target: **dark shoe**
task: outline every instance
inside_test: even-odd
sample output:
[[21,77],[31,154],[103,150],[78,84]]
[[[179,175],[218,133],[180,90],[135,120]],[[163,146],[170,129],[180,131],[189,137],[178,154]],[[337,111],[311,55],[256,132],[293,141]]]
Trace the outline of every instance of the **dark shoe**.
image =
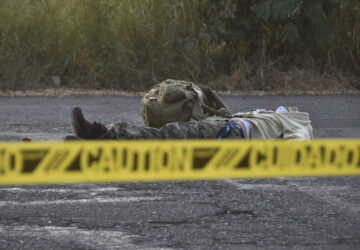
[[83,139],[75,135],[69,135],[65,137],[64,140],[65,141],[82,141]]
[[86,120],[85,119],[80,108],[75,106],[72,110],[71,114],[72,122],[72,126],[77,136],[84,139],[95,139],[104,138],[107,133],[107,129],[106,128],[103,124],[95,122],[91,123]]

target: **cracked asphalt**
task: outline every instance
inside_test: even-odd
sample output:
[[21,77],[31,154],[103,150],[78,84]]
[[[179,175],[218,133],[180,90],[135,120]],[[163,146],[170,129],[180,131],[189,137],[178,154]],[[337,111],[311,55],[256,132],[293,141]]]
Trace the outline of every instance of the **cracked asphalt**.
[[[360,249],[360,177],[335,177],[330,178],[284,178],[177,182],[120,183],[23,186],[0,186],[0,249]],[[36,140],[59,140],[72,133],[70,121],[70,111],[73,106],[81,106],[87,119],[109,123],[121,120],[143,125],[140,110],[140,97],[116,96],[66,96],[62,97],[41,96],[37,97],[0,97],[0,148],[2,141],[20,141],[24,136]],[[295,106],[310,113],[315,137],[346,138],[360,138],[360,95],[297,95],[291,96],[279,95],[275,96],[222,96],[233,112],[244,111],[256,108],[275,109],[278,105]]]

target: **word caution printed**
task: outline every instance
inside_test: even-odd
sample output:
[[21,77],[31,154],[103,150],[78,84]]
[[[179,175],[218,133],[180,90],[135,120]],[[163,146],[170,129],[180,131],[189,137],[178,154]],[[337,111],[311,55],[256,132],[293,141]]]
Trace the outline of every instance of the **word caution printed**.
[[351,140],[317,140],[300,142],[280,140],[267,141],[261,140],[246,141],[236,140],[176,140],[157,141],[153,140],[143,141],[100,141],[78,142],[54,142],[4,143],[0,145],[0,184],[7,185],[11,184],[95,182],[132,181],[180,180],[231,178],[296,176],[300,177],[309,176],[333,176],[360,175],[360,139]]

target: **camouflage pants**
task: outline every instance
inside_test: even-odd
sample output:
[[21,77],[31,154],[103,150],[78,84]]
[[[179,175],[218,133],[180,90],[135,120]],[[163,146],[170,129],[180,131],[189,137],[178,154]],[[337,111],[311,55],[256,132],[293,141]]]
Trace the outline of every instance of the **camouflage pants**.
[[[227,124],[227,120],[218,120],[204,119],[206,120],[187,122],[177,122],[169,123],[160,128],[160,129],[130,124],[122,122],[123,123],[115,123],[108,126],[108,138],[111,139],[184,139],[207,138],[216,138],[220,130]],[[229,138],[241,138],[240,132],[236,129],[232,129],[228,137]]]

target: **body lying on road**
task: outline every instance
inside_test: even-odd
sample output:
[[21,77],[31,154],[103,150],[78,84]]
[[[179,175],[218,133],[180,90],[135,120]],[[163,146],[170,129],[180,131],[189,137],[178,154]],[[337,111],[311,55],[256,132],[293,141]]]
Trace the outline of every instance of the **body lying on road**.
[[77,136],[83,139],[175,139],[202,138],[212,138],[271,139],[275,138],[296,139],[312,139],[312,128],[308,113],[298,111],[297,107],[286,107],[281,106],[275,111],[259,110],[231,115],[227,105],[209,87],[201,85],[198,86],[191,82],[169,79],[155,85],[142,99],[142,114],[145,126],[140,126],[123,122],[111,124],[107,126],[100,123],[90,123],[84,117],[81,109],[77,107],[72,109],[72,125]]
[[311,139],[313,136],[313,130],[309,118],[309,114],[305,112],[299,112],[295,109],[281,106],[275,111],[260,110],[244,113],[237,113],[228,118],[213,116],[198,121],[180,122],[174,122],[168,123],[159,128],[148,127],[131,124],[124,122],[114,123],[107,126],[96,122],[91,123],[84,118],[82,111],[79,107],[72,108],[72,124],[75,134],[82,139],[110,139],[114,140],[121,139],[184,139],[207,138],[217,139],[227,138],[250,139],[273,139],[277,138],[292,139]]

